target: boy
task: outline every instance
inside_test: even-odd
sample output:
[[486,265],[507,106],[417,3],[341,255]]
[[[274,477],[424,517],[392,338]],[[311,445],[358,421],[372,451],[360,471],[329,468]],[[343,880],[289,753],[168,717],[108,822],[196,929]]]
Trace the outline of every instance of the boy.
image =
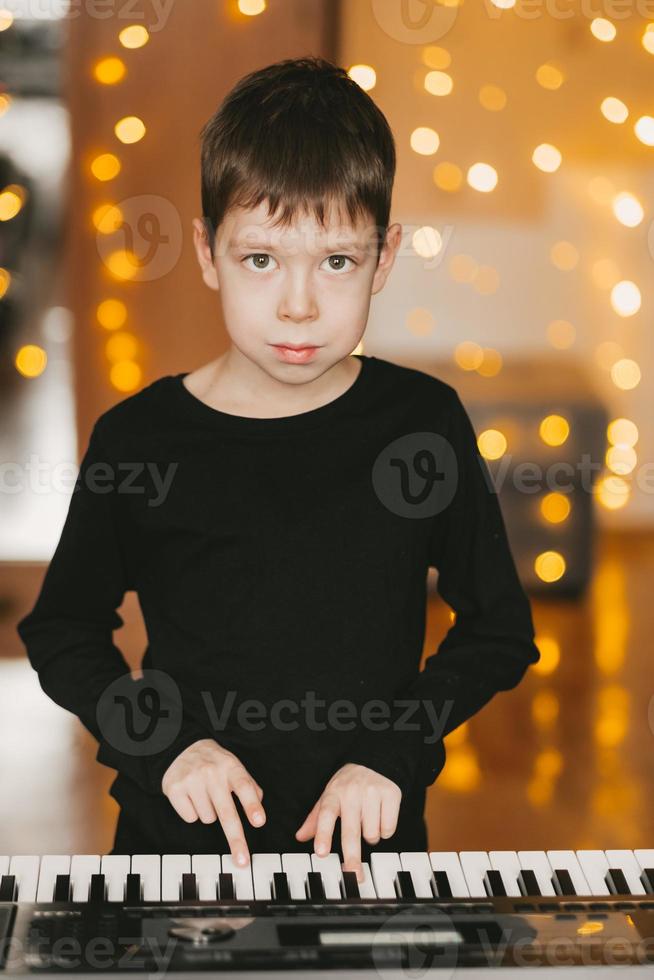
[[[247,865],[250,852],[341,851],[344,869],[358,872],[372,849],[426,851],[425,792],[444,766],[443,738],[501,690],[514,687],[538,657],[529,603],[518,581],[501,514],[468,417],[454,389],[436,378],[374,357],[352,355],[365,329],[371,296],[383,287],[400,244],[402,226],[388,223],[396,160],[393,136],[382,112],[344,70],[319,58],[282,61],[242,78],[202,130],[202,220],[194,219],[194,241],[204,283],[218,294],[231,345],[225,354],[195,371],[162,377],[101,415],[93,429],[59,544],[34,609],[17,626],[45,692],[79,717],[99,741],[98,760],[118,770],[110,791],[121,807],[114,853],[231,853],[233,861]],[[142,681],[133,680],[111,634],[123,622],[116,611],[127,589],[137,589],[148,636]],[[437,652],[420,672],[428,565],[439,569],[438,590],[458,615]]]

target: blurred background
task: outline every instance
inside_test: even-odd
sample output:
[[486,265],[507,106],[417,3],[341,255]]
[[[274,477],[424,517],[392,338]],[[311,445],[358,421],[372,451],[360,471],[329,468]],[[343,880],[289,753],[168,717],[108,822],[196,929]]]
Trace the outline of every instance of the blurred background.
[[[431,850],[651,847],[653,727],[650,655],[654,619],[648,588],[654,584],[654,448],[652,309],[654,158],[654,12],[643,2],[595,5],[548,0],[147,0],[143,1],[0,0],[0,772],[0,831],[4,853],[106,853],[112,846],[117,807],[106,791],[115,774],[95,762],[96,745],[79,721],[45,698],[16,633],[15,624],[32,606],[61,531],[80,459],[97,415],[162,375],[193,370],[228,347],[215,297],[201,282],[192,240],[192,219],[200,216],[198,131],[240,76],[283,58],[320,54],[344,66],[385,112],[397,140],[398,168],[391,219],[405,228],[391,279],[374,299],[361,351],[435,374],[455,386],[467,408],[497,486],[520,577],[531,596],[541,660],[516,690],[501,695],[447,738],[448,761],[427,799]],[[136,668],[147,644],[136,595],[129,592],[120,613],[126,624],[113,638]],[[431,580],[425,656],[436,650],[452,618]]]

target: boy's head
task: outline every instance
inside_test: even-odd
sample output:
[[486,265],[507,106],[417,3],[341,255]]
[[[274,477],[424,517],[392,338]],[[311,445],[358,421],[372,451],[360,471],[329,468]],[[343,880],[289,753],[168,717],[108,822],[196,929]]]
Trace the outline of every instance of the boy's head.
[[[396,161],[393,135],[382,112],[345,70],[323,59],[310,57],[279,62],[242,78],[202,129],[201,180],[203,219],[193,220],[195,246],[206,284],[220,293],[227,330],[236,348],[279,380],[304,382],[317,377],[356,348],[367,323],[371,295],[382,289],[400,243],[401,225],[388,226]],[[279,356],[278,344],[317,346],[309,358],[294,364]]]

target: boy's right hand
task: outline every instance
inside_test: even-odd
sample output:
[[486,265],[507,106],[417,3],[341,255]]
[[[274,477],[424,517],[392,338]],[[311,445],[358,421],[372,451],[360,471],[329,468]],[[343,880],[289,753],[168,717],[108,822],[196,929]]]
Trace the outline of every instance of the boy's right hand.
[[236,793],[251,824],[256,827],[263,826],[266,818],[261,802],[263,791],[237,757],[210,738],[198,740],[188,747],[176,758],[163,775],[161,789],[175,810],[187,822],[195,822],[198,818],[204,823],[211,823],[218,819],[226,836],[233,859],[238,866],[246,866],[249,860],[249,853],[242,826],[232,795]]

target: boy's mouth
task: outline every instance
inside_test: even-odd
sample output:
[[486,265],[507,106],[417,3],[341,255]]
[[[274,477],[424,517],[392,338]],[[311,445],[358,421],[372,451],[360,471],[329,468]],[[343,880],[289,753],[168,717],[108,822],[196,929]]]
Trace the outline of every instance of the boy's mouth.
[[272,345],[282,359],[292,363],[302,363],[310,359],[318,348],[318,346],[307,346],[287,345],[282,344],[278,345]]

